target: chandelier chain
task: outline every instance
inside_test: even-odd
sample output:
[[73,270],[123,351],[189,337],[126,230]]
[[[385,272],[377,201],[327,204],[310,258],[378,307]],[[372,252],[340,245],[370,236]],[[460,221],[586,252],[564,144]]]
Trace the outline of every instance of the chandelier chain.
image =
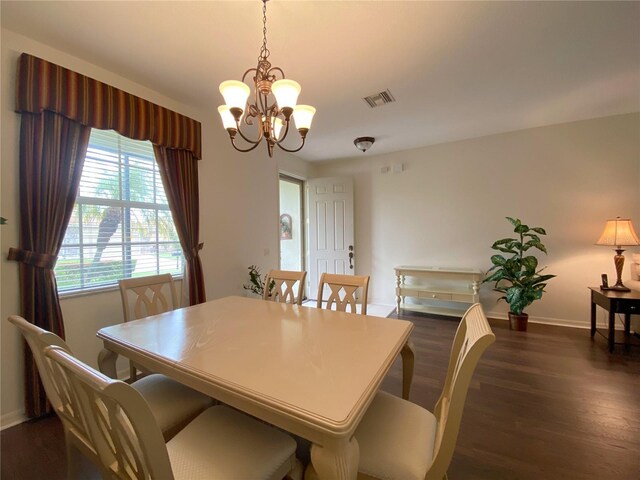
[[266,20],[267,22],[266,13],[266,8],[267,0],[263,0],[263,43],[260,51],[260,55],[258,60],[265,60],[269,57],[270,53],[267,47],[267,33]]

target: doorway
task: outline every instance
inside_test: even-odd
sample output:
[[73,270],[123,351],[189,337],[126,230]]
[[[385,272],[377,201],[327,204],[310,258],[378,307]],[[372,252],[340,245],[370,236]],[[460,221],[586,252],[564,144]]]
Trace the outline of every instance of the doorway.
[[280,216],[279,220],[280,244],[280,270],[304,271],[305,268],[304,255],[304,239],[305,235],[304,226],[304,210],[303,203],[304,181],[284,174],[279,174],[279,194]]
[[342,274],[354,274],[355,270],[353,181],[351,177],[329,177],[311,179],[307,181],[308,229],[309,271],[307,276],[309,288],[309,294],[312,299],[316,297],[320,277],[324,272]]

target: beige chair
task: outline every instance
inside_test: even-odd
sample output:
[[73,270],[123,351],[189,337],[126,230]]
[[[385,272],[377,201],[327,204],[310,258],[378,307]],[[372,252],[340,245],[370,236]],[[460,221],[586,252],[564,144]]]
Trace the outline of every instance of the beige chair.
[[[263,295],[263,299],[286,303],[301,305],[304,294],[305,281],[306,277],[306,271],[299,272],[297,271],[271,270],[267,275],[265,281],[265,286]],[[272,283],[274,288],[268,288]],[[293,290],[297,289],[297,293]]]
[[[151,276],[123,279],[118,282],[122,299],[124,321],[127,322],[173,310],[180,306],[172,274],[160,274]],[[130,381],[136,381],[139,371],[149,373],[148,371],[130,361]]]
[[145,399],[131,386],[118,380],[113,380],[89,367],[58,347],[46,349],[46,355],[51,361],[55,376],[66,389],[65,399],[69,397],[72,408],[81,410],[91,440],[96,446],[105,478],[158,480],[183,479],[187,480],[246,479],[281,479],[288,475],[300,477],[301,468],[295,457],[296,444],[293,438],[278,430],[226,406],[214,406],[204,411],[171,440],[165,444],[161,431]]
[[[323,273],[319,282],[317,300],[317,307],[322,309],[325,286],[329,288],[329,295],[325,307],[332,310],[335,304],[335,310],[346,312],[348,306],[351,313],[357,313],[366,314],[369,276],[344,275],[338,274]],[[360,288],[360,299],[361,309],[359,313],[356,307],[357,303],[356,294]]]
[[[366,314],[367,310],[367,303],[369,276],[363,276],[347,275],[323,273],[320,279],[317,298],[317,307],[322,309],[325,286],[329,288],[330,294],[326,303],[325,308],[332,309],[334,304],[337,311],[346,311],[349,306],[351,313],[357,313],[357,307],[356,294],[360,288],[361,301],[360,314]],[[402,395],[404,399],[408,400],[409,398],[414,368],[415,350],[411,341],[407,341],[401,352],[403,369],[403,378]]]
[[[77,408],[69,408],[71,404],[69,399],[60,397],[64,394],[64,388],[52,373],[51,365],[44,354],[45,349],[54,346],[70,352],[69,347],[59,336],[34,325],[19,316],[11,316],[7,319],[20,330],[31,350],[48,398],[63,424],[67,450],[68,464],[71,478],[75,466],[74,455],[78,450],[97,465],[97,458],[95,449],[88,438],[82,418]],[[190,421],[212,404],[212,399],[177,382],[163,375],[155,374],[146,377],[132,384],[149,405],[156,422],[167,440],[171,438]]]
[[[488,346],[494,342],[495,338],[480,304],[475,304],[467,310],[461,321],[454,339],[447,373],[442,393],[432,413],[419,406],[381,391],[376,396],[364,416],[355,433],[358,442],[360,455],[358,478],[371,479],[439,480],[447,478],[446,473],[454,452],[469,384],[480,358]],[[311,479],[315,474],[311,467],[308,472]]]

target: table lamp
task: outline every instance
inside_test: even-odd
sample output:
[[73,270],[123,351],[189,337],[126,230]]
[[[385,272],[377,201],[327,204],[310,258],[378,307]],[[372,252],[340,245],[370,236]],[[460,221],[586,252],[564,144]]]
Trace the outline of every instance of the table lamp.
[[603,232],[596,243],[598,245],[614,246],[616,253],[614,260],[617,277],[616,284],[608,288],[608,290],[627,292],[631,290],[624,286],[621,279],[622,272],[624,263],[624,259],[622,246],[631,246],[640,245],[640,241],[634,229],[630,219],[624,219],[617,217],[616,219],[607,221]]

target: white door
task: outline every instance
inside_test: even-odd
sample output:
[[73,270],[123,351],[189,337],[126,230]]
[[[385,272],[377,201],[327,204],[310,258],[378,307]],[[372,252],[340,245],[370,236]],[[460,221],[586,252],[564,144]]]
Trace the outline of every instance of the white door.
[[331,177],[308,180],[307,185],[307,209],[309,221],[308,237],[309,253],[309,297],[316,300],[319,280],[322,273],[354,274],[354,225],[353,202],[353,180],[349,177]]

